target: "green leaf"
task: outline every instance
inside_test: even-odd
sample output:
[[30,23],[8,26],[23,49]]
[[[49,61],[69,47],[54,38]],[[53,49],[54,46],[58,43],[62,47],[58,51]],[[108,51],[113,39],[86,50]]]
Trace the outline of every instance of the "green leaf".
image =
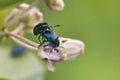
[[38,58],[35,53],[33,55],[33,53],[29,51],[28,50],[26,54],[17,58],[12,57],[10,54],[11,49],[9,47],[5,48],[6,47],[2,48],[0,46],[0,80],[43,80],[44,73],[44,69],[43,65]]

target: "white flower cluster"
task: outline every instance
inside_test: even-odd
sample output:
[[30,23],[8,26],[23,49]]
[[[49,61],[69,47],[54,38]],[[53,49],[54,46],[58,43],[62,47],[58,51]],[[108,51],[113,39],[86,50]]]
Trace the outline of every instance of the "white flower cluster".
[[[9,24],[13,21],[17,23],[18,26],[20,26],[22,23],[23,27],[16,27],[17,30],[18,28],[19,32],[20,33],[24,33],[21,31],[26,30],[27,30],[27,31],[32,33],[33,27],[37,24],[42,22],[43,20],[43,15],[41,11],[40,13],[40,10],[36,7],[34,7],[30,8],[27,12],[26,10],[31,6],[28,4],[25,3],[21,4],[14,9],[12,11],[5,20],[5,24]],[[16,20],[17,17],[17,22]]]
[[[49,41],[44,43],[42,46],[38,47],[40,45],[36,43],[23,37],[23,33],[26,30],[30,32],[32,31],[34,26],[39,23],[42,23],[43,19],[43,15],[37,7],[34,6],[38,4],[36,1],[36,4],[32,5],[29,5],[25,3],[21,4],[14,9],[13,10],[10,14],[6,19],[5,22],[5,26],[3,30],[4,35],[6,34],[7,36],[18,44],[22,46],[31,50],[37,51],[39,56],[43,59],[47,61],[48,63],[48,70],[53,71],[55,70],[54,64],[57,62],[70,60],[73,59],[77,58],[79,56],[84,52],[85,46],[83,42],[82,41],[68,38],[59,37],[60,42],[60,46],[56,48],[58,50],[54,50],[54,48],[51,53],[52,46],[51,45],[45,46],[45,45],[49,44]],[[64,6],[64,4],[63,0],[45,0],[46,5],[51,9],[49,10],[55,11],[59,11],[63,10]],[[9,32],[8,28],[13,24],[14,24],[17,23],[17,27],[11,32]]]

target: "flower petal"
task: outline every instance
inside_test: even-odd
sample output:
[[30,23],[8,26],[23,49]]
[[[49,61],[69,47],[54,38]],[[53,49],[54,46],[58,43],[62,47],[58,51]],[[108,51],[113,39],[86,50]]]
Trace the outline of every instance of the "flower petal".
[[[83,42],[82,41],[73,39],[60,37],[59,39],[60,41],[60,46],[62,46],[64,50],[66,55],[67,55],[67,60],[73,59],[77,57],[84,52],[85,46]],[[61,47],[61,49],[62,49],[62,48]]]
[[[46,43],[42,46],[41,46],[39,50],[40,50],[38,54],[39,54],[41,58],[45,60],[49,60],[55,62],[61,61],[62,59],[62,53],[58,52],[54,49],[51,48],[54,48],[50,45],[49,44],[49,42]],[[44,45],[48,45],[48,46],[44,46]],[[52,51],[51,52],[51,50],[52,50]]]

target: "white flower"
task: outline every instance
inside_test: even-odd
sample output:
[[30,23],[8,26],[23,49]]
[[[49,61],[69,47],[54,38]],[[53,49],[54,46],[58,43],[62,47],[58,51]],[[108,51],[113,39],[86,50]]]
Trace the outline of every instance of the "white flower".
[[[37,24],[43,21],[43,16],[42,11],[41,13],[37,7],[33,7],[29,9],[27,9],[31,6],[29,4],[23,3],[21,4],[12,10],[12,11],[5,20],[5,24],[8,24],[12,22],[12,21],[16,21],[18,26],[22,23],[24,23],[24,26],[23,31],[25,29],[26,31],[26,29],[30,31],[31,29],[31,33],[33,28],[36,24]],[[17,18],[19,19],[16,19]]]
[[[38,55],[40,55],[40,57],[48,62],[48,70],[53,71],[55,70],[54,63],[57,62],[69,60],[74,59],[84,52],[85,46],[83,42],[82,41],[73,39],[60,37],[59,39],[60,41],[60,45],[57,49],[56,47],[57,50],[53,49],[51,53],[50,52],[52,48],[52,46],[48,44],[50,43],[48,42],[47,42],[42,46],[39,48]],[[48,46],[45,46],[46,45]]]
[[[73,60],[74,59],[81,55],[84,51],[85,47],[84,43],[82,41],[73,39],[60,37],[59,39],[60,43],[59,47],[53,49],[53,47],[49,41],[46,42],[38,48],[38,44],[30,40],[29,40],[21,35],[20,34],[26,30],[34,32],[33,31],[33,27],[37,24],[42,22],[43,20],[43,15],[39,10],[39,9],[35,7],[35,5],[31,7],[32,6],[25,3],[24,3],[22,4],[21,4],[13,10],[7,18],[6,17],[5,24],[6,24],[3,31],[4,31],[5,35],[9,36],[9,38],[10,38],[18,44],[22,46],[31,50],[38,51],[38,55],[44,60],[47,61],[48,65],[48,70],[53,71],[55,70],[55,68],[54,64],[61,61]],[[63,10],[64,6],[64,4],[63,0],[45,0],[46,3],[49,8],[53,11],[59,11]],[[17,27],[11,32],[8,31],[8,27],[10,27],[12,23],[15,24],[16,24],[17,21]],[[3,36],[2,32],[0,37],[2,40],[2,34]]]

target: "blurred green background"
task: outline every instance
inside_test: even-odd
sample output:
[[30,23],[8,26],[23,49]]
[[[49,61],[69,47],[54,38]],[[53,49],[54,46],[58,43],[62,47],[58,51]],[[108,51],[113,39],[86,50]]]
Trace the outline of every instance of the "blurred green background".
[[[44,15],[44,22],[47,22],[53,25],[59,24],[62,26],[59,28],[54,28],[55,32],[60,36],[72,38],[82,40],[85,44],[86,45],[85,54],[76,59],[72,61],[62,62],[57,64],[56,66],[56,70],[54,73],[47,71],[45,73],[45,80],[120,80],[120,36],[119,38],[120,32],[120,1],[118,0],[69,0],[64,0],[65,4],[65,8],[63,11],[59,12],[51,12],[42,2],[40,6],[39,6]],[[4,19],[9,13],[15,5],[21,3],[22,1],[17,2],[17,0],[12,1],[13,0],[7,0],[8,2],[11,1],[10,3],[11,6],[7,5],[9,4],[1,0],[0,7],[0,28],[1,26],[2,28]],[[6,43],[7,44],[5,41],[4,44]]]

